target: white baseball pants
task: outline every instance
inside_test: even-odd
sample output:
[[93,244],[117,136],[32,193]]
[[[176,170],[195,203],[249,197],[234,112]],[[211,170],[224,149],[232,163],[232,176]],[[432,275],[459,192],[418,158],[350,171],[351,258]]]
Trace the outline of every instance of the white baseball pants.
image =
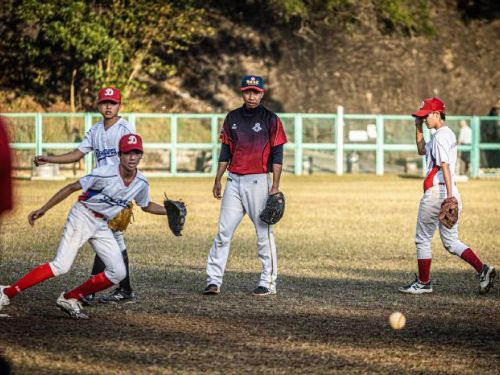
[[80,248],[88,241],[92,247],[102,260],[106,267],[104,272],[107,278],[112,282],[116,284],[125,278],[126,274],[126,270],[122,255],[119,246],[107,224],[106,220],[102,218],[97,218],[93,212],[85,207],[80,202],[76,202],[71,209],[68,215],[67,219],[57,252],[55,259],[49,264],[55,276],[59,276],[68,272],[71,268]]
[[[444,247],[452,254],[459,256],[469,247],[458,240],[458,221],[450,230],[439,222],[439,215],[442,203],[446,196],[446,190],[444,186],[434,186],[425,191],[420,203],[417,220],[416,231],[416,241],[417,259],[432,259],[432,254],[431,245],[432,237],[439,226],[440,237]],[[460,194],[454,189],[453,195],[457,200],[459,204],[460,213],[462,209]]]
[[276,289],[277,267],[277,251],[271,226],[261,221],[259,215],[265,206],[271,185],[270,175],[265,174],[237,175],[229,173],[222,200],[219,222],[219,230],[214,240],[208,256],[206,272],[207,272],[207,285],[214,284],[218,286],[222,284],[225,269],[230,248],[230,243],[235,230],[246,213],[253,223],[256,231],[258,256],[262,265],[262,271],[258,285],[274,290]]

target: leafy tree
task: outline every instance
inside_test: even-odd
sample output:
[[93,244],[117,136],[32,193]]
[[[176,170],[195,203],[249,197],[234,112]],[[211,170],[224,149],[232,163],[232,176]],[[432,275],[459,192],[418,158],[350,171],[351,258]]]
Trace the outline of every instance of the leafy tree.
[[[133,89],[141,89],[140,80],[143,75],[169,75],[176,71],[174,66],[163,64],[163,58],[186,47],[212,32],[205,19],[203,9],[197,8],[190,1],[114,0],[75,1],[69,0],[3,0],[5,10],[0,12],[0,18],[9,22],[1,25],[0,62],[16,75],[23,77],[17,81],[42,96],[48,92],[67,92],[72,110],[75,110],[75,91],[85,89],[95,91],[95,87],[110,84],[118,85],[127,96]],[[21,57],[24,62],[22,69],[9,65],[9,56]]]

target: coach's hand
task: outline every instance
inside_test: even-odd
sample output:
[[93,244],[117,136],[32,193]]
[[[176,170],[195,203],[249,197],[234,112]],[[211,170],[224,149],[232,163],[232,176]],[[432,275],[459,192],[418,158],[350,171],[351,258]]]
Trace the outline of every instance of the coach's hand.
[[214,198],[219,199],[219,201],[222,197],[222,185],[220,180],[215,180],[213,188],[213,194]]
[[28,219],[30,225],[33,226],[35,221],[41,217],[45,214],[45,211],[41,209],[39,209],[34,211],[33,211],[29,214]]
[[38,155],[34,157],[33,160],[34,165],[38,167],[38,166],[43,165],[47,163],[48,163],[48,156],[44,155]]

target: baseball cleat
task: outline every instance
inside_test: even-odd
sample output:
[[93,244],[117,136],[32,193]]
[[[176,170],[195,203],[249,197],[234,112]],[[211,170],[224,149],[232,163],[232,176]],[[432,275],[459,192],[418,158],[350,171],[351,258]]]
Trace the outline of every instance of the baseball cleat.
[[209,284],[203,291],[203,294],[206,295],[217,295],[220,293],[220,289],[217,285],[213,284]]
[[82,307],[81,303],[77,300],[72,298],[68,299],[64,297],[64,292],[62,292],[58,298],[56,302],[56,306],[63,311],[68,314],[71,318],[76,319],[89,319],[88,315],[82,311]]
[[399,288],[398,291],[402,293],[415,294],[433,293],[432,285],[432,282],[430,281],[427,283],[422,283],[417,277],[414,282],[408,285]]
[[10,304],[10,300],[8,296],[3,292],[4,290],[5,289],[9,287],[10,286],[0,286],[0,310],[1,310],[3,306],[7,306]]
[[266,287],[260,286],[259,286],[255,289],[254,289],[252,294],[256,296],[264,296],[269,295],[276,294],[276,290],[270,289]]
[[136,301],[136,297],[133,291],[128,292],[120,288],[118,288],[107,296],[103,296],[99,298],[99,302],[102,303],[135,303]]
[[85,306],[90,306],[94,304],[95,300],[95,294],[90,294],[83,297],[82,298],[80,302]]
[[493,282],[496,275],[496,271],[495,271],[494,267],[484,264],[481,273],[479,274],[480,288],[479,293],[481,294],[487,294],[493,285]]

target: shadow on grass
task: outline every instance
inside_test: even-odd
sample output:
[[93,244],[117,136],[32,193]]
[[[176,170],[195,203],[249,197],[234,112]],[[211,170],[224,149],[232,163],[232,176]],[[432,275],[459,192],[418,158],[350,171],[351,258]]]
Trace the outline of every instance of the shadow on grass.
[[[68,319],[54,307],[54,302],[60,289],[60,279],[53,283],[49,281],[28,291],[1,312],[12,314],[11,318],[0,320],[0,342],[8,348],[47,358],[56,358],[64,365],[58,369],[105,372],[107,367],[117,371],[133,373],[173,371],[202,372],[348,372],[391,373],[412,372],[416,367],[429,373],[443,371],[451,359],[476,358],[462,365],[464,370],[499,370],[499,355],[487,358],[500,342],[500,304],[498,290],[494,288],[488,296],[478,296],[473,286],[472,272],[434,272],[435,294],[422,296],[403,295],[396,292],[397,287],[407,282],[409,276],[397,271],[344,268],[339,271],[353,276],[349,279],[280,276],[279,293],[275,296],[255,297],[250,294],[259,276],[255,273],[227,272],[221,295],[209,297],[201,295],[205,277],[203,269],[166,266],[163,272],[135,268],[133,275],[139,297],[138,303],[129,305],[99,305],[88,308],[92,318],[84,322]],[[407,327],[401,331],[392,331],[387,324],[387,317],[394,309],[404,312],[408,320]],[[29,372],[31,364],[12,361],[15,373]],[[77,269],[74,276],[65,278],[64,284],[77,284],[82,277],[82,269]],[[36,364],[46,373],[57,372],[48,361]],[[420,362],[427,357],[431,347],[436,361],[431,365]]]

